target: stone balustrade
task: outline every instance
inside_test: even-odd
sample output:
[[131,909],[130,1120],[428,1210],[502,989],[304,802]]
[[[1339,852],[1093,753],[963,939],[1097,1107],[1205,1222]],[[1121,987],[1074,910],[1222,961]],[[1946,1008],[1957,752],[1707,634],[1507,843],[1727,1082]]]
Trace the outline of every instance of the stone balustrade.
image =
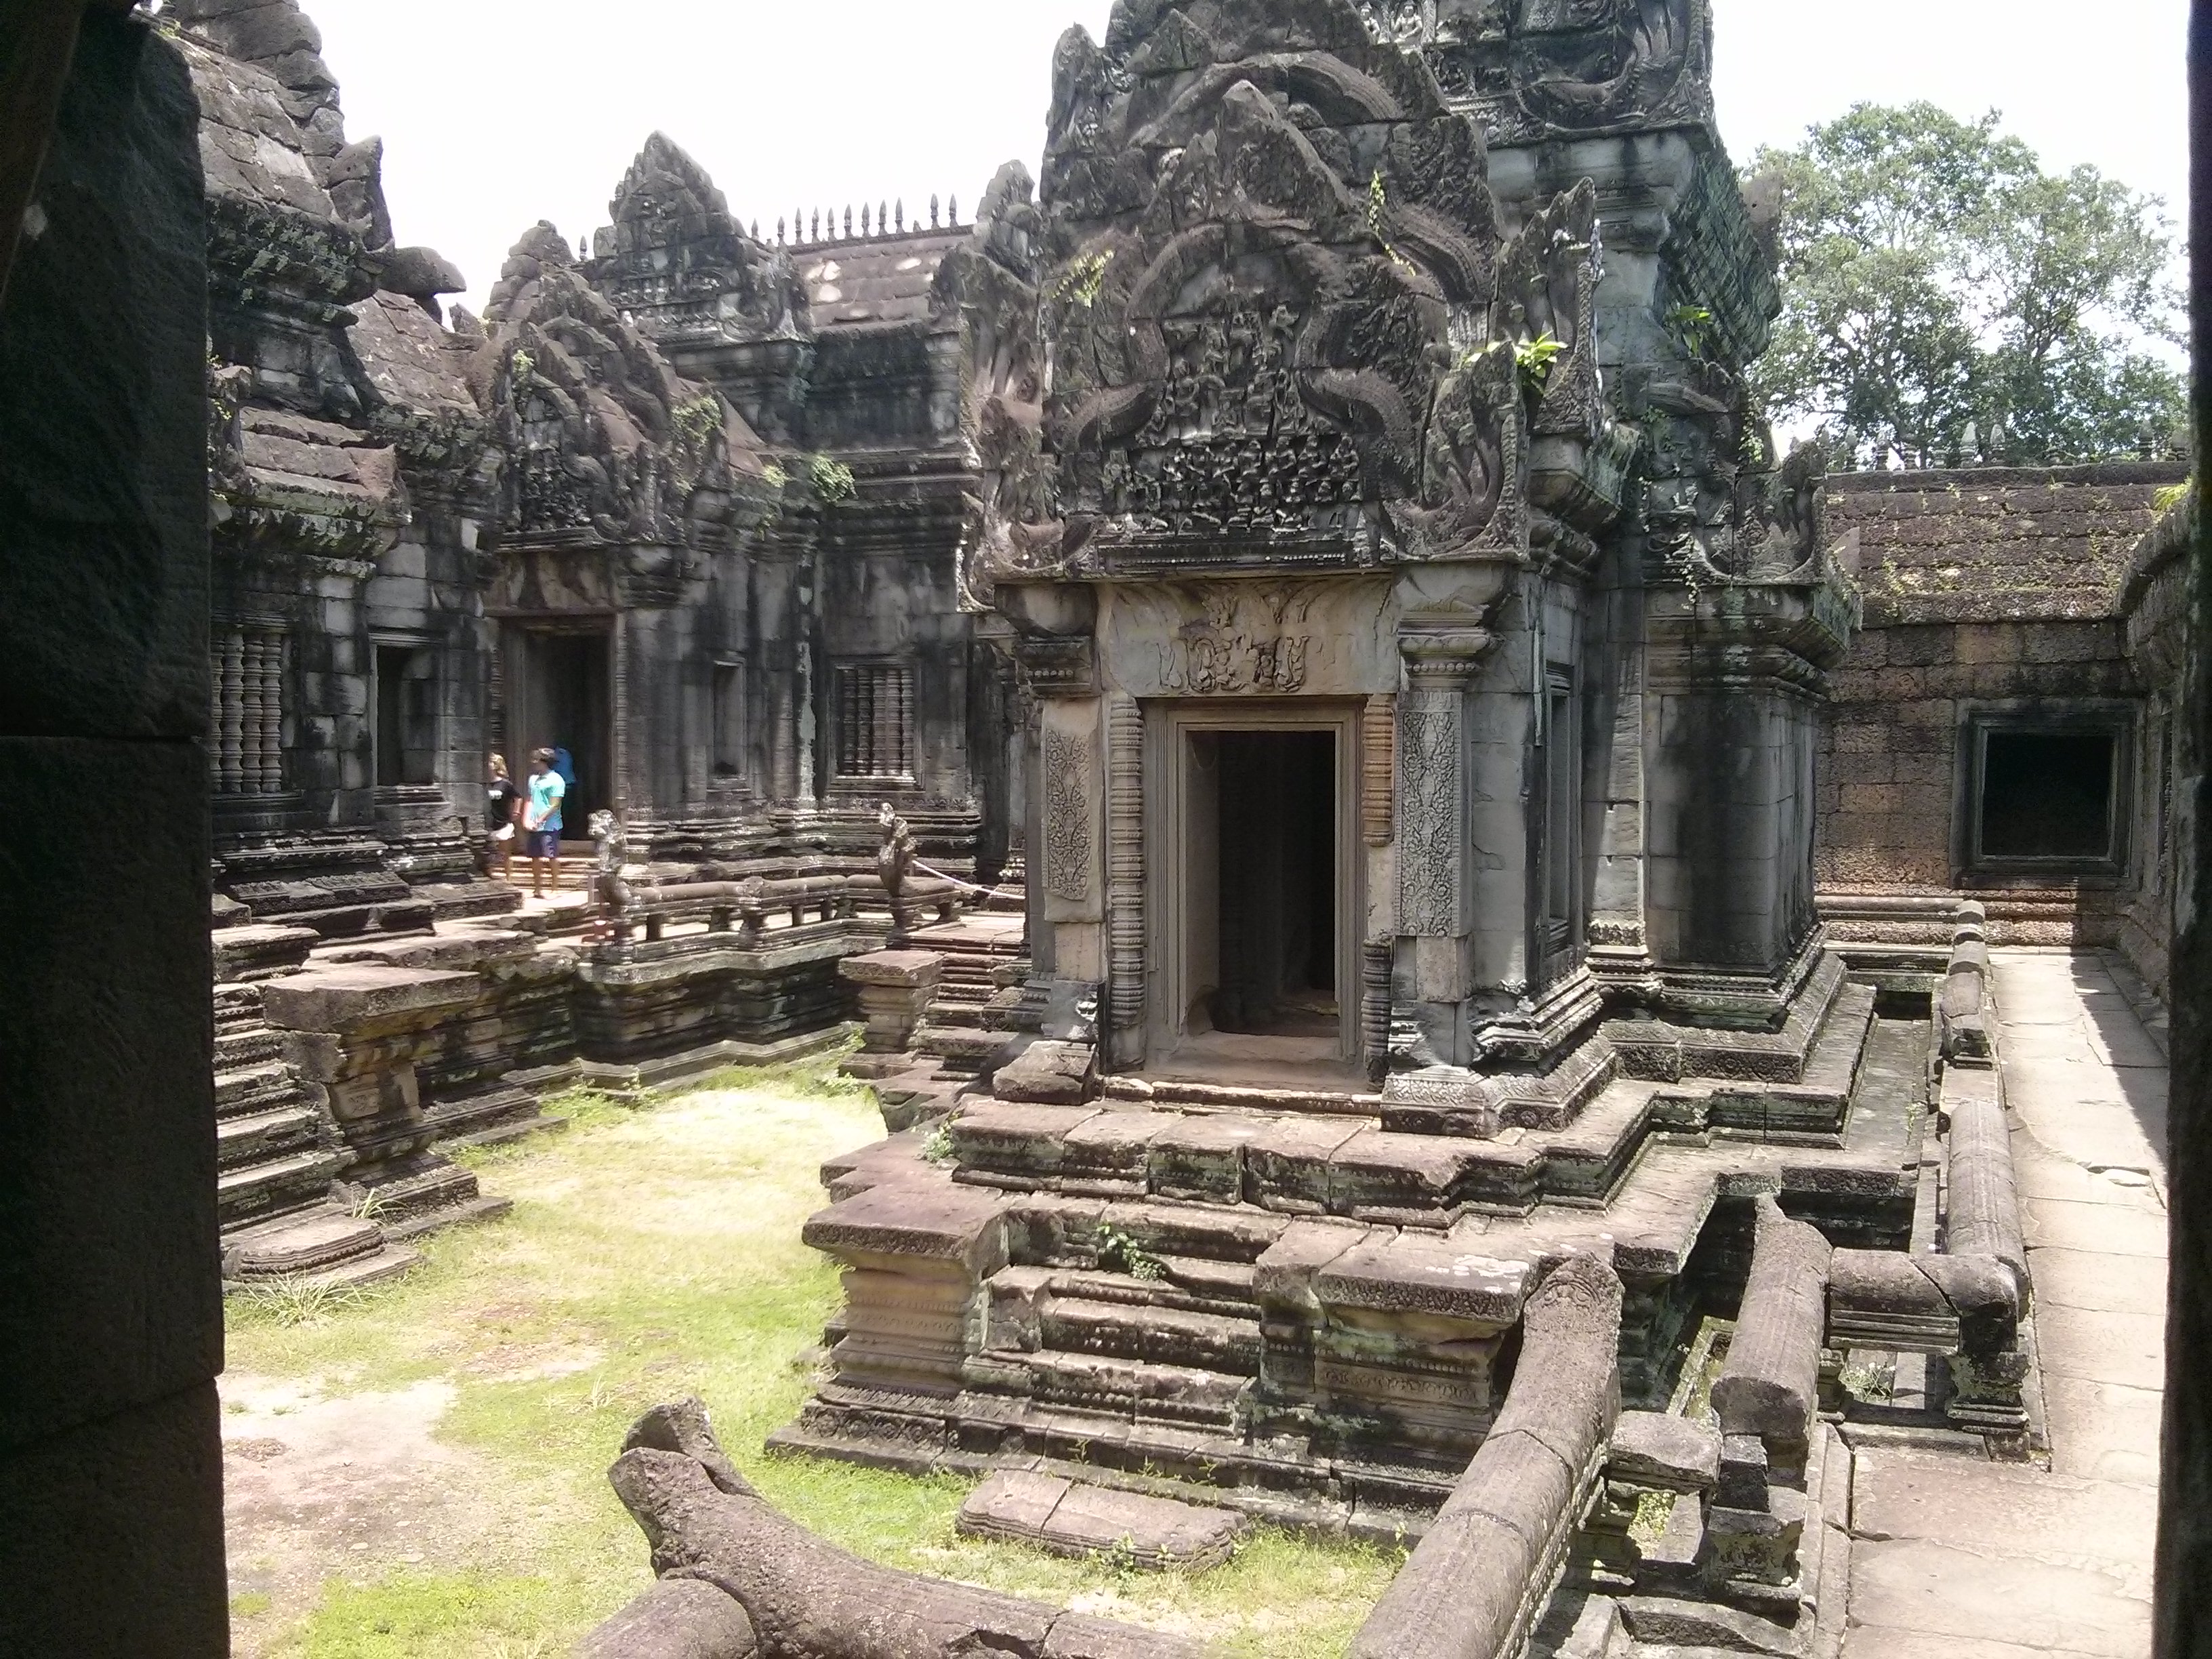
[[1577,1258],[1557,1269],[1528,1300],[1522,1349],[1511,1388],[1490,1432],[1430,1529],[1351,1644],[1351,1659],[1498,1659],[1518,1652],[1549,1595],[1554,1573],[1597,1487],[1600,1468],[1620,1411],[1617,1355],[1624,1288],[1611,1267],[1594,1258]]

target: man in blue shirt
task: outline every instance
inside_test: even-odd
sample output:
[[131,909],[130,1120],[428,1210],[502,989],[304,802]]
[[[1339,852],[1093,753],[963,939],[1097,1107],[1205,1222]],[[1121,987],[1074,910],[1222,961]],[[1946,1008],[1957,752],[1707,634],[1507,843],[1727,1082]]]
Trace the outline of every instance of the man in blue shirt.
[[555,754],[551,749],[540,749],[533,753],[524,821],[526,854],[532,860],[533,896],[544,896],[549,875],[553,891],[560,890],[558,860],[562,830],[562,805],[566,792],[565,781],[553,768]]

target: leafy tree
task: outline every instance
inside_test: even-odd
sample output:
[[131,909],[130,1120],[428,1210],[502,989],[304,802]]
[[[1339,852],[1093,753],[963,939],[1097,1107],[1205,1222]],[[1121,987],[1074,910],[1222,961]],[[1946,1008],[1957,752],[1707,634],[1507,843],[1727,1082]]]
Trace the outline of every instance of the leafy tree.
[[1840,465],[2022,465],[2166,454],[2187,430],[2183,377],[2148,347],[2157,338],[2176,339],[2167,273],[2174,253],[2156,198],[2138,195],[2087,166],[2051,175],[2023,142],[2002,133],[1997,112],[1966,123],[1926,102],[1897,108],[1860,104],[1789,150],[1763,149],[1753,164],[1754,192],[1774,204],[1784,307],[1771,349],[1753,374],[1778,421],[1815,423]]

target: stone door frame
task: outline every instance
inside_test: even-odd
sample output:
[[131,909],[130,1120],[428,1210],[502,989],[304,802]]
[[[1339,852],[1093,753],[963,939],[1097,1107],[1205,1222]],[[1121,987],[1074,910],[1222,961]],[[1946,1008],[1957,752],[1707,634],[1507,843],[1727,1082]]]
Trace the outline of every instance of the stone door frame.
[[1360,1056],[1361,924],[1366,914],[1364,842],[1361,832],[1364,697],[1256,700],[1247,698],[1145,699],[1139,703],[1143,714],[1143,837],[1147,875],[1146,947],[1152,969],[1147,988],[1144,1063],[1165,1060],[1182,1041],[1188,1005],[1185,847],[1191,735],[1201,732],[1328,732],[1334,736],[1335,970],[1341,1059],[1350,1062]]

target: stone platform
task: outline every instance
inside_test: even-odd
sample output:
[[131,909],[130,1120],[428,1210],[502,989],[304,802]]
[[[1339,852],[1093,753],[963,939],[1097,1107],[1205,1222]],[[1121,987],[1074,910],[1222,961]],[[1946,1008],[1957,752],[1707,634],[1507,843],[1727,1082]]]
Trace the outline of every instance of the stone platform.
[[1553,1127],[1504,1124],[1490,1135],[1424,1132],[1384,1093],[1269,1091],[1116,1078],[1087,1103],[1049,1106],[971,1097],[933,1143],[920,1132],[894,1137],[824,1170],[834,1204],[811,1221],[805,1237],[845,1265],[848,1306],[830,1332],[830,1371],[798,1422],[773,1437],[775,1445],[909,1470],[1030,1468],[1190,1497],[1271,1520],[1382,1540],[1420,1534],[1489,1431],[1513,1371],[1526,1297],[1563,1261],[1599,1255],[1624,1281],[1620,1376],[1629,1405],[1665,1409],[1701,1316],[1732,1311],[1751,1265],[1753,1201],[1767,1195],[1841,1245],[1895,1253],[1911,1243],[1928,1148],[1930,1021],[1876,1016],[1875,993],[1827,969],[1795,1077],[1656,1079],[1609,1073]]

